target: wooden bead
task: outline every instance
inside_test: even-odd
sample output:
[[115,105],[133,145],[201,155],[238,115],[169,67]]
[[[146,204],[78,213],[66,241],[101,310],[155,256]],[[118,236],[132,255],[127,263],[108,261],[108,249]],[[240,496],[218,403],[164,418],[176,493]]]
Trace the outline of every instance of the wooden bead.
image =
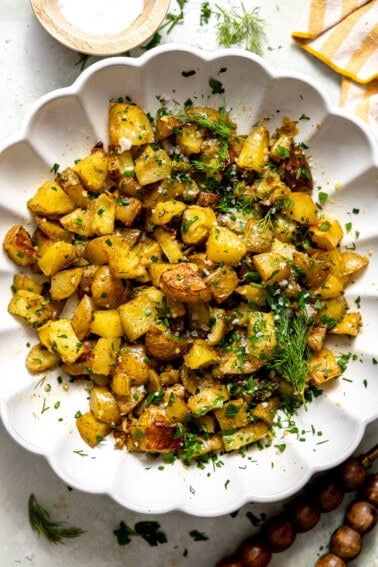
[[372,505],[376,508],[378,508],[378,473],[375,473],[368,475],[364,486],[362,492],[362,497],[366,500]]
[[353,456],[342,465],[340,473],[340,478],[346,491],[355,491],[360,488],[363,484],[366,478],[366,470],[358,459]]
[[377,512],[376,508],[366,501],[358,500],[348,506],[345,516],[345,524],[349,526],[360,534],[365,534],[375,527],[377,520]]
[[332,553],[326,553],[318,559],[316,563],[315,562],[315,567],[346,567],[346,562],[345,564],[344,560],[337,556]]
[[238,559],[231,557],[227,558],[225,558],[216,564],[216,567],[243,567],[243,564]]
[[315,502],[310,499],[304,497],[300,497],[295,500],[289,509],[290,517],[294,524],[295,528],[298,533],[303,533],[308,531],[312,529],[319,521],[321,512],[319,506]]
[[357,557],[362,548],[362,539],[359,533],[348,526],[344,525],[340,527],[332,534],[330,542],[330,551],[336,555],[347,561]]
[[252,537],[245,540],[239,547],[237,553],[237,557],[241,562],[244,567],[265,567],[271,562],[272,552],[269,546],[263,541],[255,537]]
[[277,516],[267,521],[264,532],[265,532],[268,543],[271,547],[273,552],[282,552],[292,545],[296,537],[296,532],[293,523],[289,519],[282,516]]
[[322,512],[330,512],[334,510],[341,504],[344,497],[344,492],[340,482],[339,482],[334,478],[326,478],[321,481],[318,485],[316,492],[318,502]]

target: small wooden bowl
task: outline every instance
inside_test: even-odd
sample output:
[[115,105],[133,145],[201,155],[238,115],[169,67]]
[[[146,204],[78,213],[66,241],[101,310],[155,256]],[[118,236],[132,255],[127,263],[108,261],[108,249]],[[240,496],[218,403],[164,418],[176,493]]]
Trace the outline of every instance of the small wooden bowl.
[[[147,41],[154,34],[161,24],[168,10],[170,0],[144,0],[144,6],[139,16],[124,29],[120,31],[115,25],[116,32],[103,34],[93,33],[93,35],[75,26],[73,22],[67,20],[62,11],[59,0],[30,0],[32,8],[38,20],[48,33],[63,45],[78,52],[91,55],[106,56],[120,54],[138,46]],[[114,16],[115,24],[120,22],[115,11]],[[78,6],[81,0],[76,0]]]

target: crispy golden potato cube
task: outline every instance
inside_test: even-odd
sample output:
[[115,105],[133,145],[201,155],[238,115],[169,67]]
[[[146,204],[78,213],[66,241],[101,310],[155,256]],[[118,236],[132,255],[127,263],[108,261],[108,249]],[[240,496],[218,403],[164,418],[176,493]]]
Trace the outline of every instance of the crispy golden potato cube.
[[244,446],[248,445],[257,441],[261,439],[268,434],[270,428],[264,421],[258,421],[240,429],[233,433],[229,433],[223,436],[223,442],[225,451],[230,451],[239,449]]
[[92,372],[104,376],[109,376],[115,363],[116,359],[121,343],[121,339],[117,337],[100,337],[97,341],[93,348]]
[[274,238],[271,247],[270,252],[280,254],[286,259],[292,260],[293,259],[293,255],[296,251],[296,247],[294,244],[290,243],[283,242],[278,239]]
[[50,247],[53,245],[54,241],[44,234],[41,230],[37,228],[33,234],[32,239],[32,240],[36,247],[37,251],[37,258],[41,258],[48,249]]
[[289,278],[291,272],[290,267],[285,259],[282,255],[277,253],[268,252],[254,255],[252,259],[255,267],[260,276],[263,283],[272,284]]
[[212,414],[208,414],[204,415],[194,416],[194,422],[198,427],[200,431],[203,431],[207,433],[215,433],[216,427],[217,422],[214,415]]
[[273,231],[269,226],[265,226],[262,222],[257,219],[251,216],[247,221],[244,232],[243,239],[248,251],[250,252],[257,253],[267,252],[270,251],[273,239]]
[[239,399],[234,399],[225,403],[223,407],[218,409],[214,409],[214,414],[220,426],[221,430],[229,430],[242,427],[247,426],[249,422],[248,418],[247,403],[241,398],[237,398]]
[[83,186],[77,173],[71,168],[67,167],[62,173],[58,175],[58,180],[61,186],[68,195],[77,206],[83,208],[87,208],[90,201],[87,190]]
[[184,258],[180,245],[177,240],[175,231],[166,229],[161,227],[155,229],[153,234],[157,241],[160,245],[165,255],[170,263],[176,263]]
[[170,177],[172,170],[172,165],[168,153],[163,149],[155,149],[151,146],[147,145],[139,157],[135,161],[135,172],[138,183],[142,186],[157,182],[163,179]]
[[72,200],[62,188],[57,181],[53,181],[49,180],[42,184],[38,189],[35,195],[29,199],[27,204],[30,211],[36,215],[49,216],[57,216],[66,214],[72,211],[75,206]]
[[326,250],[330,250],[337,247],[343,236],[343,230],[338,220],[334,219],[329,219],[321,217],[316,225],[309,227],[309,236],[313,243],[319,248]]
[[274,219],[272,223],[272,228],[274,236],[283,242],[292,242],[295,240],[295,236],[298,229],[298,224],[294,221],[288,218],[281,214],[277,214]]
[[274,352],[277,342],[274,319],[274,314],[270,312],[251,311],[249,314],[248,335],[248,351],[253,358],[266,360],[270,358]]
[[190,396],[187,403],[190,411],[196,414],[205,414],[213,410],[222,406],[229,398],[227,387],[223,384],[219,383],[205,387],[199,392]]
[[249,302],[257,306],[261,306],[265,304],[266,298],[266,292],[263,287],[257,286],[252,283],[248,284],[242,285],[236,288],[235,291]]
[[177,268],[181,264],[173,263],[173,264],[166,262],[158,262],[149,264],[148,269],[151,279],[152,283],[155,287],[159,287],[160,283],[160,277],[165,271]]
[[33,292],[21,289],[15,292],[8,305],[8,312],[13,315],[20,317],[31,327],[39,327],[47,322],[53,315],[53,309],[51,304],[42,296]]
[[111,425],[117,424],[120,420],[120,412],[115,398],[107,387],[96,386],[91,390],[90,399],[90,409],[92,413],[97,421]]
[[316,204],[308,193],[298,191],[298,192],[291,192],[288,200],[288,205],[284,208],[283,213],[291,219],[301,225],[313,225],[317,224],[318,220]]
[[63,372],[70,376],[74,376],[91,375],[92,371],[92,367],[91,367],[93,356],[92,352],[93,346],[93,341],[86,341],[83,345],[83,351],[79,358],[75,362],[67,364],[62,364],[61,368]]
[[108,265],[104,265],[99,267],[94,276],[91,287],[92,298],[97,308],[104,309],[113,309],[126,302],[130,296],[130,289],[126,283],[119,278],[114,277]]
[[181,227],[181,237],[184,243],[190,245],[198,245],[204,242],[208,236],[212,226],[216,225],[216,217],[214,211],[209,207],[204,207],[196,205],[191,205],[186,208],[183,215]]
[[173,199],[168,201],[162,202],[158,202],[155,206],[151,211],[151,219],[152,223],[158,226],[162,226],[171,222],[174,218],[182,215],[187,206],[185,203]]
[[51,276],[50,293],[52,299],[57,300],[61,300],[65,299],[69,297],[76,291],[79,286],[83,273],[83,268],[79,267],[77,268],[73,268],[57,272]]
[[278,409],[280,405],[280,399],[278,396],[274,396],[263,402],[258,403],[252,411],[252,415],[257,419],[261,420],[267,424],[270,428],[273,425],[274,419]]
[[204,135],[205,131],[202,127],[196,124],[185,124],[180,128],[180,132],[176,134],[176,138],[175,139],[176,143],[180,148],[183,154],[187,156],[200,153],[204,139]]
[[71,323],[74,330],[77,336],[80,341],[84,340],[87,336],[89,334],[95,308],[94,302],[90,296],[86,294],[84,294],[77,306],[71,319]]
[[325,279],[319,287],[313,290],[314,296],[318,298],[325,299],[335,298],[342,294],[344,286],[342,280],[338,277],[334,276],[331,272]]
[[130,452],[141,452],[164,453],[179,450],[183,444],[183,440],[175,438],[176,425],[161,420],[157,421],[151,420],[150,424],[131,423],[128,430],[129,436],[126,442],[127,448]]
[[132,226],[135,220],[140,214],[143,208],[142,203],[140,200],[134,197],[125,197],[117,196],[115,202],[115,219],[123,223],[127,227]]
[[319,352],[314,354],[310,360],[308,366],[309,371],[308,374],[308,380],[312,382],[315,386],[319,386],[341,375],[341,369],[333,353],[328,348],[324,348]]
[[219,372],[220,376],[235,375],[243,375],[250,374],[255,372],[264,366],[267,361],[262,358],[252,358],[252,356],[248,358],[242,357],[237,353],[225,353],[222,357],[219,365],[216,370]]
[[132,249],[130,250],[128,245],[125,240],[123,244],[114,244],[107,249],[109,265],[111,272],[115,278],[128,279],[132,279],[141,278],[147,274],[147,270],[140,261],[138,253]]
[[212,296],[216,303],[220,304],[224,301],[234,292],[238,285],[239,281],[236,271],[230,266],[225,265],[214,270],[204,281],[211,291]]
[[303,277],[310,289],[315,289],[320,286],[330,272],[330,268],[328,264],[322,260],[306,255],[308,254],[296,251],[293,254],[293,264],[298,269],[300,277]]
[[188,343],[186,339],[171,333],[163,324],[155,324],[149,328],[146,334],[145,339],[146,350],[148,355],[160,360],[169,361],[174,360],[182,356],[188,350]]
[[340,270],[341,276],[348,276],[357,272],[364,268],[369,262],[368,258],[357,253],[352,251],[345,251],[341,253],[341,263]]
[[49,321],[42,326],[38,330],[40,341],[50,352],[57,353],[60,357],[63,363],[68,364],[75,362],[81,355],[84,351],[83,345],[74,332],[70,319],[62,318],[55,321]]
[[136,244],[133,249],[133,252],[139,256],[142,265],[148,267],[152,264],[154,264],[161,261],[162,251],[159,243],[155,240],[151,238],[145,238]]
[[118,181],[122,176],[134,175],[134,161],[130,150],[126,150],[119,153],[116,153],[111,151],[108,155],[108,175],[111,180]]
[[40,216],[36,215],[35,218],[36,223],[39,229],[43,232],[50,238],[55,241],[60,240],[67,242],[72,242],[73,236],[69,231],[64,228],[57,222],[47,218]]
[[17,224],[9,229],[5,236],[3,243],[3,248],[13,262],[20,266],[26,266],[34,263],[37,259],[37,250],[33,244],[31,237],[27,231],[21,225]]
[[214,434],[209,436],[204,436],[198,435],[196,441],[195,445],[187,452],[182,452],[181,457],[184,462],[192,460],[212,452],[222,451],[224,448],[223,444],[222,435]]
[[108,263],[108,249],[114,245],[123,245],[127,251],[130,247],[125,239],[120,236],[116,235],[106,235],[102,236],[99,236],[88,241],[86,244],[83,256],[90,264],[101,265]]
[[61,217],[60,220],[61,225],[68,231],[71,233],[77,234],[84,237],[88,237],[92,235],[92,216],[87,209],[83,209],[78,207],[73,211]]
[[184,303],[189,303],[206,302],[210,300],[211,294],[209,289],[202,278],[198,274],[190,265],[184,263],[173,269],[163,272],[160,278],[160,284],[161,288],[166,295],[174,300]]
[[206,341],[209,345],[214,346],[218,344],[223,340],[226,330],[226,310],[219,308],[214,308],[214,307],[210,309],[210,331],[206,337]]
[[326,336],[327,330],[327,325],[315,325],[310,328],[308,335],[307,343],[310,349],[314,352],[320,352],[323,348]]
[[329,330],[329,334],[340,335],[346,335],[354,337],[358,335],[360,328],[362,324],[362,318],[360,312],[348,312],[343,316],[342,320]]
[[201,336],[207,333],[210,329],[211,322],[210,321],[210,306],[208,303],[200,302],[198,303],[187,304],[187,321],[190,332],[194,331],[193,336]]
[[88,156],[76,162],[72,169],[77,174],[85,188],[89,191],[95,193],[101,193],[104,189],[107,176],[108,164],[108,159],[106,153],[102,147],[97,147],[95,146]]
[[156,301],[144,293],[142,293],[119,307],[118,309],[121,319],[121,321],[124,332],[130,341],[132,342],[145,334],[151,326],[155,324],[155,319],[158,315]]
[[339,248],[335,248],[326,252],[325,250],[315,251],[311,256],[311,258],[315,258],[324,262],[329,268],[330,273],[339,278],[341,274],[342,258],[342,254]]
[[90,216],[91,230],[92,234],[99,235],[110,235],[114,232],[115,216],[115,202],[112,196],[102,192],[96,199],[92,199],[88,208],[88,212]]
[[219,356],[215,349],[210,345],[200,339],[196,339],[193,343],[188,353],[184,355],[184,361],[187,367],[194,370],[205,368],[219,362]]
[[59,365],[60,359],[58,355],[54,353],[49,352],[43,345],[39,344],[34,344],[31,348],[28,353],[26,359],[26,366],[29,371],[33,373],[45,372],[46,371],[54,368]]
[[154,142],[154,135],[151,123],[146,113],[138,106],[124,102],[118,102],[111,105],[109,109],[109,130],[110,144],[124,151],[128,150],[133,146],[140,146]]
[[158,118],[157,118],[155,123],[156,129],[157,140],[160,141],[165,139],[173,134],[175,130],[176,130],[180,127],[182,123],[181,119],[171,115],[164,115]]
[[123,326],[121,320],[120,315],[117,309],[109,309],[105,310],[93,310],[93,317],[90,324],[90,332],[99,336],[103,337],[114,338],[123,336]]
[[163,401],[165,408],[165,412],[169,422],[172,423],[183,423],[189,414],[189,410],[186,403],[185,398],[185,389],[182,384],[177,384],[173,386],[165,389]]
[[99,444],[108,434],[111,430],[111,428],[107,423],[99,422],[90,411],[80,415],[76,420],[76,425],[79,433],[82,439],[92,448]]
[[46,252],[43,255],[38,261],[38,265],[42,272],[47,276],[51,276],[69,266],[77,257],[77,252],[75,246],[72,244],[61,241],[57,241],[47,248]]
[[225,227],[217,226],[213,226],[210,231],[206,247],[207,257],[212,261],[218,263],[223,263],[232,266],[237,266],[247,252],[246,246],[241,237],[232,231]]
[[121,372],[117,370],[112,377],[111,382],[111,389],[113,393],[117,396],[129,396],[131,392],[131,379],[129,375]]
[[326,324],[331,321],[335,323],[340,321],[345,314],[348,308],[348,306],[344,296],[340,295],[337,297],[322,301],[321,307],[318,312],[315,316],[315,323],[322,323]]
[[[145,348],[141,345],[129,345],[121,348],[121,349],[118,355],[114,369],[114,376],[120,373],[129,378],[131,386],[139,386],[147,384],[149,377],[149,373],[150,369],[146,355]],[[118,391],[117,393],[121,395]]]
[[237,163],[240,168],[251,169],[261,174],[267,163],[269,155],[269,136],[268,129],[263,125],[257,125],[244,140],[241,150],[237,159]]
[[15,274],[13,278],[12,290],[15,291],[22,289],[28,291],[35,293],[39,295],[41,294],[43,287],[42,285],[36,282],[31,278],[25,274]]
[[264,205],[271,206],[277,202],[285,200],[289,198],[291,194],[289,187],[283,183],[278,173],[269,169],[269,170],[255,180],[252,186],[251,190],[247,190],[247,195],[250,193],[254,198],[258,198]]

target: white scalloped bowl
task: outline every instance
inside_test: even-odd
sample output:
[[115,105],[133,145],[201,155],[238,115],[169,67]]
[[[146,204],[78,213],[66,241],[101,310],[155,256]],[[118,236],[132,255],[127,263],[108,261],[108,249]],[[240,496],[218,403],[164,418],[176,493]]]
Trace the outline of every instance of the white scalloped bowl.
[[[326,208],[344,224],[353,222],[353,229],[344,237],[344,246],[356,242],[358,252],[370,255],[370,266],[346,291],[349,303],[360,302],[364,326],[357,339],[334,342],[336,352],[352,352],[353,356],[343,378],[338,379],[295,418],[298,435],[279,428],[272,446],[263,450],[252,447],[244,455],[230,454],[222,456],[223,466],[201,470],[195,465],[186,467],[179,461],[162,469],[160,460],[115,450],[110,437],[93,450],[84,444],[76,430],[74,413],[88,409],[87,394],[81,386],[71,384],[65,391],[54,373],[48,373],[43,386],[39,382],[43,376],[32,376],[24,369],[28,342],[35,342],[35,334],[21,325],[6,312],[15,266],[1,254],[0,283],[0,364],[2,380],[0,398],[2,419],[11,436],[26,449],[45,456],[54,470],[67,484],[87,492],[108,494],[125,507],[144,513],[161,513],[178,509],[197,516],[215,516],[231,512],[249,501],[269,502],[288,497],[300,489],[315,472],[333,467],[348,457],[361,441],[366,425],[378,416],[378,383],[377,376],[378,342],[375,334],[378,328],[377,290],[378,210],[378,161],[373,141],[358,121],[333,108],[313,82],[299,76],[273,70],[260,58],[239,50],[226,50],[210,53],[172,46],[155,48],[138,59],[122,58],[105,59],[89,67],[71,87],[55,91],[43,97],[32,108],[19,135],[3,147],[0,156],[0,240],[13,223],[32,223],[25,203],[39,184],[49,177],[52,164],[59,163],[62,169],[87,152],[100,139],[107,145],[107,113],[109,99],[126,95],[153,114],[160,106],[159,98],[182,104],[190,97],[195,103],[218,106],[225,102],[243,134],[260,118],[270,118],[269,127],[272,132],[285,115],[295,119],[306,116],[310,119],[298,121],[299,133],[297,139],[308,144],[316,185],[329,194]],[[223,82],[224,94],[212,94],[208,81],[211,77]],[[186,78],[182,71],[196,71]],[[287,447],[282,453],[279,448],[283,443]]]

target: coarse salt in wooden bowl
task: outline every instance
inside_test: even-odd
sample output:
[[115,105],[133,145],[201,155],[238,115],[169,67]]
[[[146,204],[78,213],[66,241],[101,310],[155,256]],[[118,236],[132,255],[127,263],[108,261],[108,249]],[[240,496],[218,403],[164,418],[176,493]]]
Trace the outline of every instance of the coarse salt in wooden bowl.
[[170,0],[105,0],[79,0],[30,0],[32,8],[38,20],[48,33],[63,45],[76,51],[91,55],[106,56],[119,54],[125,52],[142,44],[152,37],[161,24],[168,10]]

